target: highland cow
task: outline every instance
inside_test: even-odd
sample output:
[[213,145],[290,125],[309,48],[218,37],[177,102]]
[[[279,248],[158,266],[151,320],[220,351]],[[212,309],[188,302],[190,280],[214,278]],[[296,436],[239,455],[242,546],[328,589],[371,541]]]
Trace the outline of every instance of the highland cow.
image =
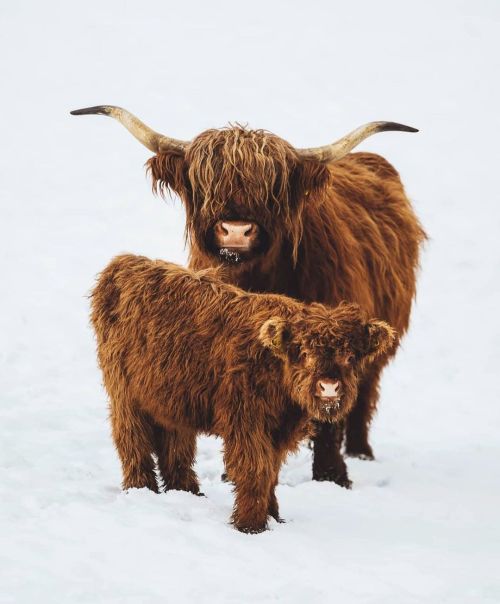
[[[391,122],[373,122],[361,127],[332,144],[317,148],[297,149],[279,137],[262,130],[251,130],[238,126],[204,132],[188,143],[156,133],[126,110],[111,106],[100,106],[71,112],[75,114],[101,113],[116,118],[142,143],[156,154],[147,163],[156,192],[173,191],[181,197],[186,209],[186,235],[190,245],[190,268],[199,269],[226,264],[225,279],[248,291],[281,293],[306,302],[320,302],[334,306],[342,300],[358,303],[369,316],[377,316],[391,324],[401,337],[407,329],[415,290],[419,248],[426,236],[413,211],[396,170],[382,157],[369,153],[348,153],[360,142],[374,133],[391,130],[415,132],[414,128]],[[380,373],[399,346],[396,341],[392,348],[365,369],[360,378],[357,400],[344,423],[320,423],[314,438],[313,479],[332,480],[346,487],[351,485],[341,453],[341,445],[345,435],[345,451],[349,455],[373,460],[373,453],[368,438],[369,426],[377,404]]]
[[220,280],[217,268],[194,272],[166,262],[128,255],[115,258],[100,276],[92,295],[92,322],[97,335],[99,361],[110,400],[112,432],[123,470],[123,488],[158,489],[152,455],[156,455],[164,490],[177,489],[199,493],[199,484],[193,469],[197,433],[213,434],[223,438],[225,468],[235,487],[234,524],[239,531],[256,533],[265,530],[269,516],[280,520],[275,491],[279,469],[288,452],[295,450],[309,430],[310,419],[331,423],[343,417],[355,403],[359,371],[392,346],[394,330],[382,321],[368,320],[356,305],[343,304],[334,310],[317,303],[306,305],[281,295],[249,293]]

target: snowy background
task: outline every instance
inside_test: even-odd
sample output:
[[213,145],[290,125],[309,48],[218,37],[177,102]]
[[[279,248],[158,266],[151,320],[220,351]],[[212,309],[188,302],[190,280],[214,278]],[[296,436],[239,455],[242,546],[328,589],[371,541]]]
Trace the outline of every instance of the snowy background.
[[[160,602],[498,603],[500,599],[500,471],[500,325],[499,77],[499,0],[380,1],[124,2],[80,2],[2,2],[0,9],[0,239],[1,243],[0,352],[0,530],[0,603],[146,604]],[[93,337],[88,324],[88,292],[98,271],[116,254],[127,251],[184,263],[183,210],[178,200],[165,202],[153,197],[142,167],[149,155],[122,127],[105,117],[70,117],[70,109],[105,103],[124,106],[164,133],[187,140],[204,129],[238,121],[273,131],[298,146],[322,145],[369,120],[394,120],[421,128],[420,134],[381,134],[359,147],[385,155],[399,169],[418,214],[431,238],[425,249],[412,327],[396,362],[385,373],[381,405],[372,432],[377,462],[348,461],[354,490],[311,481],[310,451],[304,447],[282,471],[278,495],[287,524],[271,523],[270,532],[257,536],[241,535],[227,524],[232,505],[231,486],[221,483],[220,441],[200,438],[197,465],[206,499],[179,492],[157,495],[144,491],[120,492],[121,472],[109,433],[106,402],[96,364]]]

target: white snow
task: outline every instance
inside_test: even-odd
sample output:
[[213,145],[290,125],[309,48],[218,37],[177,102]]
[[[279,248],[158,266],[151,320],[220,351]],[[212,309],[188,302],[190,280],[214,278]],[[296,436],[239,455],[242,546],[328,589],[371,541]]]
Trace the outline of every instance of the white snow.
[[[499,165],[499,5],[496,0],[423,2],[254,1],[46,2],[4,2],[0,8],[1,258],[0,334],[1,494],[0,603],[117,603],[190,602],[489,603],[500,602],[499,458],[500,400],[499,374],[500,234]],[[231,486],[221,483],[220,441],[200,438],[197,467],[206,499],[179,492],[157,495],[144,491],[120,492],[120,469],[108,430],[106,399],[96,364],[86,296],[97,273],[113,255],[126,251],[185,263],[183,236],[184,214],[179,201],[164,202],[152,196],[142,166],[149,154],[120,125],[100,116],[71,117],[68,110],[103,103],[122,105],[170,136],[188,139],[204,129],[238,121],[273,131],[299,146],[323,145],[368,120],[388,119],[419,127],[420,134],[387,133],[366,141],[361,148],[384,154],[400,171],[418,213],[431,238],[426,247],[411,330],[396,361],[385,374],[379,414],[371,432],[377,462],[348,461],[354,490],[311,481],[310,451],[305,447],[282,470],[278,496],[286,524],[271,523],[269,532],[255,536],[241,535],[227,524],[232,504]]]

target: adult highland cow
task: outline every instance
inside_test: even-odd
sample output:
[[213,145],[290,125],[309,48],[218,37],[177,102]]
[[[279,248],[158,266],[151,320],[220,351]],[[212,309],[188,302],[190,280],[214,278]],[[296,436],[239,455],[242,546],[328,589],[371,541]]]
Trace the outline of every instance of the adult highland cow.
[[[335,306],[342,300],[358,303],[371,316],[377,316],[391,324],[401,337],[407,329],[416,282],[419,248],[425,234],[406,196],[397,171],[382,157],[369,153],[348,153],[369,135],[388,130],[415,132],[414,128],[391,122],[373,122],[361,127],[332,144],[317,148],[297,149],[279,137],[262,130],[251,130],[238,126],[205,131],[188,143],[156,133],[126,110],[111,106],[98,106],[71,112],[76,115],[103,114],[116,118],[143,144],[156,154],[146,163],[153,180],[153,189],[161,194],[172,190],[181,197],[186,209],[186,235],[190,245],[190,267],[200,269],[225,263],[229,281],[248,291],[281,293],[307,302],[316,301]],[[357,402],[345,422],[337,425],[319,422],[314,440],[313,479],[330,480],[348,488],[350,484],[341,450],[345,432],[345,450],[348,455],[373,460],[372,450],[368,440],[368,429],[378,401],[378,387],[381,371],[398,347],[397,341],[390,351],[367,368],[360,380]]]

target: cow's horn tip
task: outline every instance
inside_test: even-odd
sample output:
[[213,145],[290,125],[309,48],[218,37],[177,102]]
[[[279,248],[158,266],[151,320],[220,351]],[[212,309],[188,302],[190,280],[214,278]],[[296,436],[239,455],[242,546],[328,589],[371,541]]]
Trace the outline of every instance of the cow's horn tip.
[[105,115],[109,113],[108,107],[104,106],[92,106],[94,107],[89,107],[70,111],[71,116],[72,115],[76,115],[97,114],[103,114]]

